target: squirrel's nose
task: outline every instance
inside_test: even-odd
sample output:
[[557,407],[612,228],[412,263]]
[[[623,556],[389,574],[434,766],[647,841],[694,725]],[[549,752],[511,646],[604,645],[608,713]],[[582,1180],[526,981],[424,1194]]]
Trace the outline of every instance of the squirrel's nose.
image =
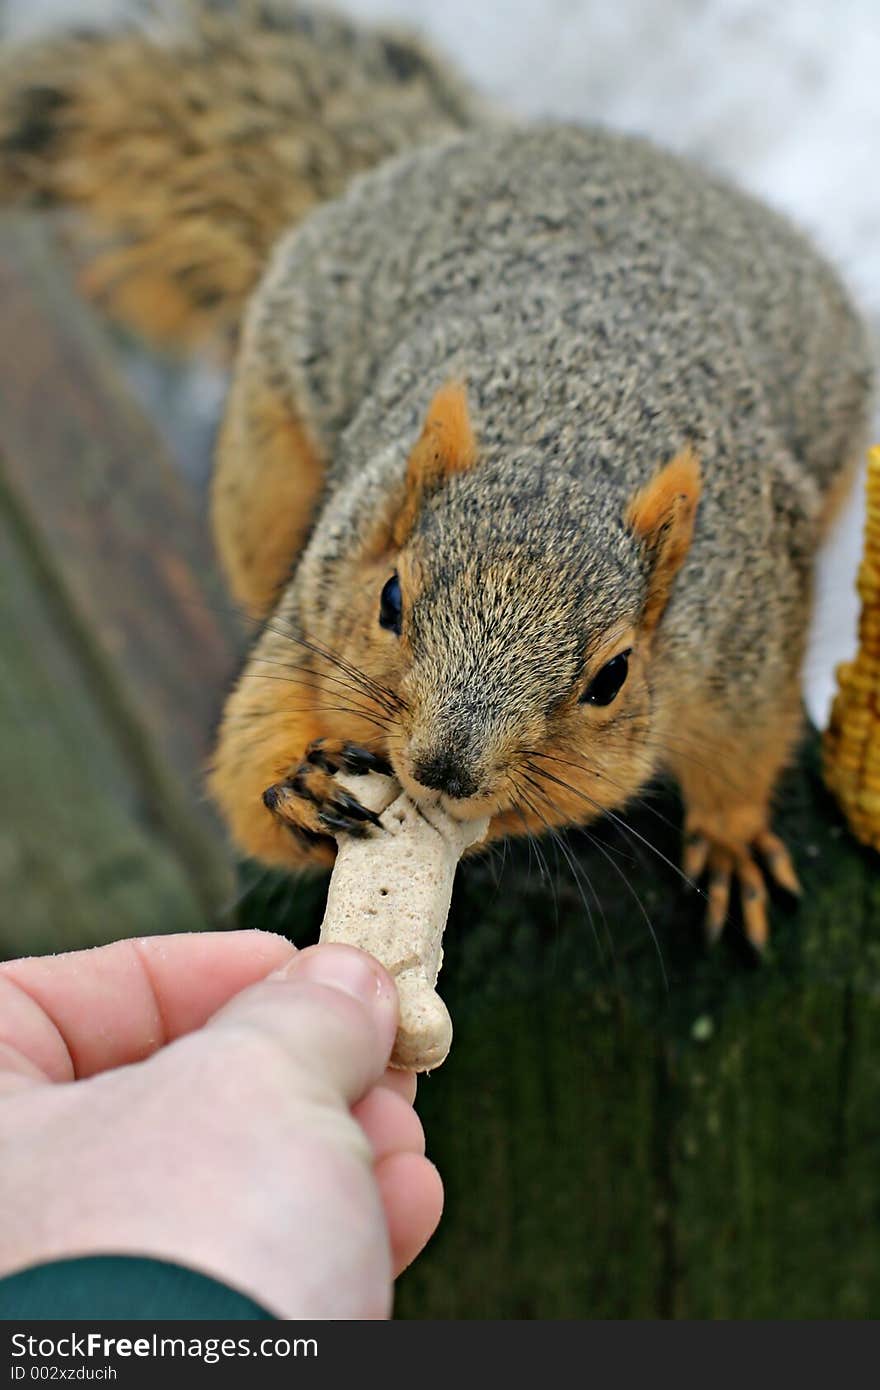
[[449,752],[439,752],[417,758],[413,764],[413,778],[425,787],[442,792],[454,799],[466,799],[476,794],[479,789],[479,785],[475,777],[460,761],[455,755]]

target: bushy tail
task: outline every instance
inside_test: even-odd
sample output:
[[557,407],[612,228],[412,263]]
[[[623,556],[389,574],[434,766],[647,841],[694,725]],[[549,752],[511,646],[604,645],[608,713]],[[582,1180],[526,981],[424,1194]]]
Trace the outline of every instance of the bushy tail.
[[42,42],[0,47],[0,202],[71,206],[87,212],[91,237],[86,286],[116,317],[153,340],[177,345],[235,335],[243,307],[277,237],[317,203],[340,193],[353,175],[404,149],[468,128],[479,118],[478,103],[454,74],[412,39],[276,0],[253,4],[178,0],[176,11],[109,34],[71,34]]

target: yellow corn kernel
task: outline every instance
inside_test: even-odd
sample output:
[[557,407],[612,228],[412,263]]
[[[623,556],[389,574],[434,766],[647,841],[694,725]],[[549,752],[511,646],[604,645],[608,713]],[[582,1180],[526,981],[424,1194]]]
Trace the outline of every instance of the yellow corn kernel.
[[823,768],[826,784],[838,799],[854,835],[863,842],[880,850],[880,531],[876,522],[880,514],[880,445],[868,451],[867,488],[867,518],[864,553],[856,585],[862,602],[859,626],[859,647],[855,660],[842,664],[837,671],[838,688],[823,741]]

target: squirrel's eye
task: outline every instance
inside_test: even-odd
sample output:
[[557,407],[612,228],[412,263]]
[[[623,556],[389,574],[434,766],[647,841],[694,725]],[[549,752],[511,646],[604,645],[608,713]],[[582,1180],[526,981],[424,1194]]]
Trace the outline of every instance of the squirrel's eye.
[[581,703],[588,703],[598,706],[607,706],[614,700],[625,682],[628,672],[628,661],[632,649],[628,649],[609,661],[597,674],[581,699]]
[[384,585],[381,594],[379,620],[381,626],[400,636],[402,620],[402,597],[399,579],[395,573]]

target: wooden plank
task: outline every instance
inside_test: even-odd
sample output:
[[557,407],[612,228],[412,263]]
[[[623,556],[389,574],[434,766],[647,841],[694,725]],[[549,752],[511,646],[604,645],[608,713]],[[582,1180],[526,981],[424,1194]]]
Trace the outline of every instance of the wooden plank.
[[852,844],[836,822],[812,824],[801,814],[799,841],[815,851],[805,875],[808,902],[797,929],[785,935],[775,969],[758,977],[720,1016],[711,1040],[678,1058],[676,1080],[683,1097],[681,1132],[674,1162],[680,1214],[680,1305],[691,1317],[790,1318],[866,1318],[880,1313],[880,1068],[877,1047],[880,1030],[880,879],[876,857]]
[[[796,856],[806,893],[799,907],[776,903],[770,956],[759,968],[734,932],[712,953],[703,948],[699,920],[703,906],[662,861],[612,826],[590,828],[601,850],[572,839],[580,876],[588,876],[602,910],[585,890],[597,932],[564,860],[544,844],[552,886],[530,849],[509,847],[499,887],[497,863],[473,862],[460,871],[447,933],[441,987],[457,1031],[448,1063],[420,1085],[420,1106],[432,1155],[446,1182],[447,1206],[439,1235],[398,1285],[397,1316],[419,1318],[858,1318],[880,1314],[880,881],[877,858],[852,842],[818,779],[814,742],[784,788],[779,824]],[[242,905],[242,922],[285,930],[302,944],[314,938],[322,894],[253,884]],[[646,808],[630,816],[629,826],[671,859],[678,855],[677,831]],[[680,810],[672,798],[654,804],[673,823]],[[662,953],[662,967],[636,897],[643,905]]]
[[201,889],[204,900],[214,908],[229,895],[221,835],[203,795],[203,768],[221,702],[240,657],[241,631],[217,577],[203,517],[188,486],[176,473],[157,435],[121,385],[103,331],[74,293],[54,254],[50,233],[39,219],[6,218],[0,224],[0,450],[12,503],[32,533],[32,548],[65,597],[71,620],[120,728],[124,726],[142,781],[150,784],[154,813],[164,822]]
[[150,801],[100,703],[96,703],[91,682],[65,624],[47,593],[39,566],[35,567],[5,492],[0,488],[0,865],[0,957],[82,947],[124,936],[199,929],[205,922],[203,906],[177,851],[157,826]]

